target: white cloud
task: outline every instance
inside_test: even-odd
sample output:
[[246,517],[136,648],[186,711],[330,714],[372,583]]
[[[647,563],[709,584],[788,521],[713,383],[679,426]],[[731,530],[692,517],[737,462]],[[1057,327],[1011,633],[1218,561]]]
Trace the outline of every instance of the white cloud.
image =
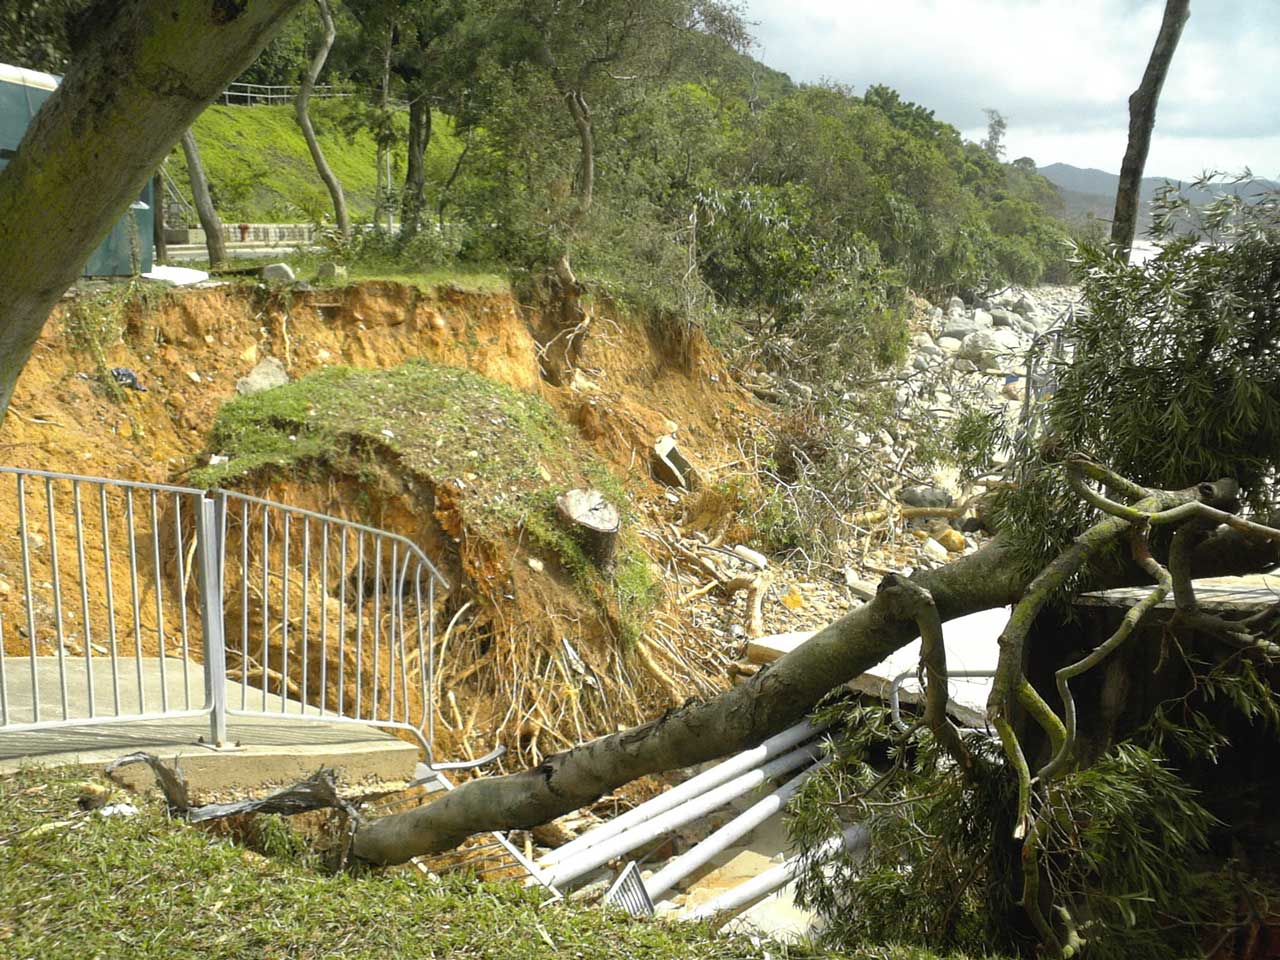
[[[970,132],[983,123],[982,108],[998,108],[1009,120],[1008,142],[1011,155],[1031,155],[1040,163],[1060,161],[1116,171],[1125,147],[1128,95],[1139,82],[1159,26],[1164,4],[1154,0],[984,0],[748,0],[747,16],[756,22],[760,59],[802,81],[835,80],[861,88],[882,82],[935,111],[940,118]],[[1280,113],[1274,100],[1280,81],[1280,4],[1275,0],[1222,0],[1194,6],[1165,87],[1148,171],[1187,178],[1207,166],[1236,169],[1249,164],[1262,176],[1280,176]]]

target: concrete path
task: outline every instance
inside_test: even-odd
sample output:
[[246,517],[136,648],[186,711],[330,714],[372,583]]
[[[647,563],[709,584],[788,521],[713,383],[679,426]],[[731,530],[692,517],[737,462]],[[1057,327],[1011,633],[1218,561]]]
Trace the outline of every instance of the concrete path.
[[[101,720],[117,713],[109,658],[93,658],[93,697],[98,720],[79,723],[89,717],[89,686],[83,658],[67,658],[65,674],[60,674],[56,656],[35,659],[40,720],[63,720],[61,677],[66,675],[68,724],[25,731],[0,729],[0,776],[30,764],[98,768],[126,753],[144,750],[168,760],[180,757],[183,771],[195,792],[258,788],[295,781],[323,766],[336,768],[346,783],[367,780],[402,781],[411,779],[420,753],[415,745],[365,724],[317,719],[319,711],[301,704],[268,693],[263,716],[232,716],[228,723],[229,740],[240,747],[219,752],[200,742],[210,737],[208,713],[197,713],[205,704],[202,666],[192,663],[173,658],[166,659],[162,686],[160,658],[119,658],[119,701],[121,714],[155,713],[161,710],[161,690],[167,691],[170,712],[191,710],[194,715],[136,720]],[[6,657],[5,693],[9,726],[30,723],[34,717],[30,661]],[[149,784],[151,775],[144,766],[121,771],[141,784]],[[241,706],[241,686],[228,683],[228,700],[231,710]],[[250,692],[246,706],[259,712],[264,705],[261,690]]]

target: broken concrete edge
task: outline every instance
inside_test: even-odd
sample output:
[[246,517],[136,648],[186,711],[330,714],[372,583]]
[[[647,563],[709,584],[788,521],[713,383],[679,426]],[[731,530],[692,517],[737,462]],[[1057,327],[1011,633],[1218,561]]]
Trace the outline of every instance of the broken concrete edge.
[[[0,780],[23,775],[40,775],[78,777],[107,780],[119,787],[141,796],[164,795],[154,776],[146,766],[119,767],[110,774],[105,771],[111,763],[128,755],[124,752],[107,762],[97,758],[66,762],[60,761],[32,760],[0,770]],[[294,785],[302,778],[285,778],[260,781],[252,785],[229,785],[213,787],[188,779],[190,753],[163,758],[166,764],[177,763],[186,779],[191,799],[202,804],[220,803],[244,799],[261,799]],[[339,771],[336,781],[339,796],[353,803],[365,802],[399,794],[422,785],[419,780],[391,779],[372,776],[354,778]],[[314,774],[319,767],[312,764],[308,774]]]

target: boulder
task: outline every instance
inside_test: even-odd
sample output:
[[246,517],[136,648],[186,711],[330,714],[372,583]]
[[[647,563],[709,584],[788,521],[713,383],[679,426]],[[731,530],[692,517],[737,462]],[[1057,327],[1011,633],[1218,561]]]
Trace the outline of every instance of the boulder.
[[1024,317],[1030,317],[1036,310],[1036,306],[1034,302],[1024,294],[1016,301],[1012,307],[1013,311]]
[[651,473],[655,480],[668,486],[694,491],[700,484],[700,478],[695,469],[678,449],[674,437],[667,435],[659,438],[654,445],[650,463]]
[[991,331],[991,336],[1004,352],[1020,353],[1026,349],[1026,339],[1020,331],[1009,328],[1001,328]]
[[1022,318],[1010,310],[1000,308],[996,308],[991,311],[993,326],[997,328],[1008,327],[1016,327],[1022,322]]
[[936,540],[931,537],[922,542],[922,551],[926,557],[939,563],[945,563],[949,561],[950,557],[950,551]]
[[978,328],[971,318],[962,317],[949,317],[943,325],[941,333],[941,338],[949,338],[961,341],[971,334],[976,332]]
[[260,361],[250,372],[247,376],[237,381],[236,390],[238,394],[247,396],[290,383],[290,379],[282,362],[274,357],[267,357]]
[[958,356],[962,359],[968,360],[980,367],[992,365],[1005,350],[995,334],[1007,331],[988,331],[982,330],[973,332],[963,339]]
[[973,362],[967,359],[957,357],[953,363],[953,368],[960,373],[974,373],[978,371],[978,366]]
[[947,353],[958,353],[961,347],[963,338],[950,337],[945,335],[938,340],[938,346],[943,351]]
[[993,326],[993,318],[992,314],[981,308],[975,308],[972,319],[975,327],[978,329],[991,329]]
[[902,488],[898,492],[898,498],[900,502],[908,506],[935,508],[947,508],[952,506],[954,502],[953,494],[942,488],[926,486],[911,486]]
[[280,262],[266,265],[262,268],[261,277],[266,283],[292,284],[295,280],[295,273],[287,263]]
[[947,313],[961,313],[964,311],[965,307],[963,300],[958,296],[954,296],[949,299],[946,307]]

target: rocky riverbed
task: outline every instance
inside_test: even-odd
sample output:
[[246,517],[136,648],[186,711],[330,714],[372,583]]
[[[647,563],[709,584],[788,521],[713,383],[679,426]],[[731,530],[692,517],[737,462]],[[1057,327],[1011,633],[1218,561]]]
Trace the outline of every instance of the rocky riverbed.
[[1042,357],[1056,349],[1055,331],[1059,329],[1068,311],[1079,304],[1079,288],[1063,286],[1045,286],[1032,289],[1012,288],[968,305],[955,296],[944,305],[933,307],[922,329],[913,336],[911,357],[899,372],[898,400],[904,411],[924,400],[937,413],[953,411],[962,403],[986,402],[1009,405],[1011,414],[1019,411],[1028,386],[1039,393],[1050,387],[1043,364],[1030,372],[1036,383],[1028,384],[1028,360],[1034,346]]

